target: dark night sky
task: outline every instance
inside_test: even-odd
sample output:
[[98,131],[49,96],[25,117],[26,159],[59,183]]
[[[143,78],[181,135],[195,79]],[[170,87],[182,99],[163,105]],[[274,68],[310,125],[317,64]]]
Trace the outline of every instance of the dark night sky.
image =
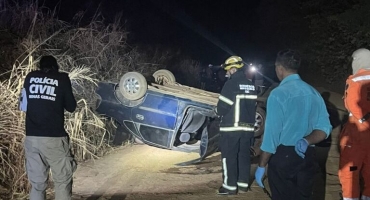
[[[260,19],[256,11],[259,5],[260,0],[253,1],[247,0],[212,1],[212,0],[148,0],[69,0],[47,0],[46,6],[53,7],[59,1],[59,18],[66,21],[70,20],[75,13],[80,10],[87,10],[86,16],[91,16],[96,10],[100,3],[101,10],[104,16],[107,20],[112,20],[115,14],[122,12],[122,17],[127,20],[126,27],[131,34],[129,35],[130,41],[133,45],[138,44],[156,45],[157,44],[176,48],[180,47],[183,52],[205,63],[213,63],[218,64],[230,55],[222,49],[200,35],[192,28],[187,27],[168,13],[164,12],[166,10],[179,17],[184,12],[191,20],[193,25],[202,27],[224,44],[236,54],[246,59],[255,56],[255,49],[258,45],[258,35],[256,38],[256,29],[261,27]],[[270,52],[274,56],[277,52]],[[211,35],[203,32],[207,36]]]

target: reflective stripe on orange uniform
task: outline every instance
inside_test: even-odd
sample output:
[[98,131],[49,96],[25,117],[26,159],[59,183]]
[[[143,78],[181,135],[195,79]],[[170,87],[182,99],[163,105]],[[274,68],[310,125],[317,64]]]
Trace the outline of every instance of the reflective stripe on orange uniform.
[[365,116],[366,114],[370,112],[370,70],[360,69],[355,75],[349,76],[346,82],[346,90],[344,96],[344,103],[346,108],[350,113],[348,120],[340,134],[340,144],[341,150],[340,155],[339,178],[342,185],[343,197],[349,199],[360,198],[360,174],[363,178],[366,186],[362,194],[365,196],[370,196],[370,118],[361,123],[359,120]]

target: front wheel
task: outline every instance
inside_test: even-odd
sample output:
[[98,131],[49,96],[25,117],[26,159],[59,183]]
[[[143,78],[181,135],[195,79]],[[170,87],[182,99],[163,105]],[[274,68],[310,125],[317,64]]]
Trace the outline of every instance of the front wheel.
[[128,72],[121,77],[119,84],[119,89],[121,93],[126,99],[131,100],[137,100],[141,98],[146,94],[148,86],[147,87],[147,82],[144,76],[141,74],[137,72]]
[[171,71],[165,69],[161,69],[161,70],[156,71],[153,75],[154,78],[156,83],[159,84],[169,84],[177,82],[175,77]]
[[260,107],[257,107],[256,112],[255,121],[256,119],[255,128],[255,132],[254,136],[257,137],[261,136],[264,132],[264,128],[266,116],[266,113],[264,109]]

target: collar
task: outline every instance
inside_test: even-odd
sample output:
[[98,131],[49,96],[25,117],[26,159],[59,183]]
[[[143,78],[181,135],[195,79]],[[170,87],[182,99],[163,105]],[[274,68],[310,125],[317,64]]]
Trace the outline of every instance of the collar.
[[356,72],[356,73],[349,76],[348,79],[351,79],[355,77],[360,75],[362,73],[370,71],[370,68],[362,68],[360,69]]
[[230,78],[232,79],[233,78],[241,77],[245,76],[244,73],[244,71],[242,67],[241,69],[239,69],[233,74],[232,74]]
[[370,69],[370,68],[361,68],[361,70],[360,68],[356,74],[361,73],[367,71],[369,71]]
[[299,75],[297,74],[292,74],[288,76],[283,79],[280,84],[281,85],[293,80],[300,80],[301,79]]

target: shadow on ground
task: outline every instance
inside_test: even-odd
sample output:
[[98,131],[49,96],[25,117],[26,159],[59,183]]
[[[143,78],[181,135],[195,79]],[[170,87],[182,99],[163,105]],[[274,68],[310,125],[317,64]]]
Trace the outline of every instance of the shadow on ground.
[[127,195],[125,194],[115,194],[110,197],[103,197],[102,193],[101,195],[93,195],[86,198],[86,200],[122,200],[126,199]]
[[[327,162],[329,154],[331,148],[339,154],[338,143],[339,138],[333,138],[332,133],[328,138],[323,141],[315,146],[316,155],[316,159],[318,166],[318,171],[315,177],[314,191],[313,199],[318,200],[325,200],[326,195],[327,191],[326,192],[327,182],[328,176],[337,176],[337,173],[334,174],[328,173],[327,167]],[[329,116],[330,122],[333,128],[333,130],[339,127],[339,132],[346,120],[345,116],[341,121],[338,109],[334,104],[329,101],[330,96],[330,92],[324,92],[321,94],[325,102],[326,106]],[[339,134],[336,136],[335,137],[339,136]],[[335,141],[335,143],[332,142]]]

